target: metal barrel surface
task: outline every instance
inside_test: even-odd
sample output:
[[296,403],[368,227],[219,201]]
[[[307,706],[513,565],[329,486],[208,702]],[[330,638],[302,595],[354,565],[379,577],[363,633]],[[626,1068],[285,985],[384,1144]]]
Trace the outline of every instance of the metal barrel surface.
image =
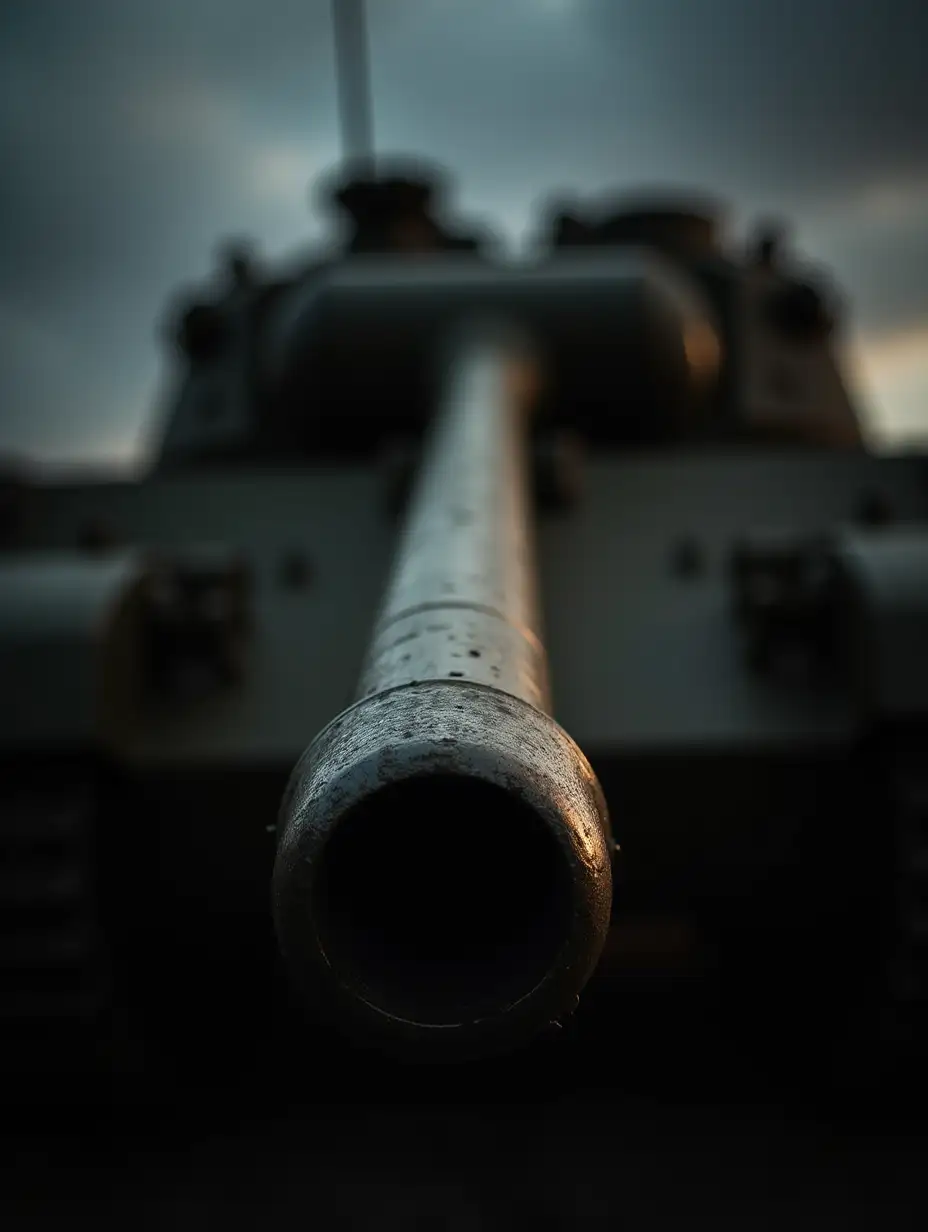
[[282,804],[273,891],[277,933],[292,976],[316,1013],[383,1047],[423,1056],[473,1055],[517,1046],[572,1011],[604,944],[611,907],[610,825],[602,792],[584,755],[552,718],[546,656],[541,636],[528,463],[528,420],[541,377],[538,360],[521,337],[505,325],[484,322],[455,333],[447,349],[435,416],[354,703],[317,736],[295,769]]
[[425,679],[464,679],[496,688],[548,712],[551,707],[547,662],[541,637],[526,451],[527,425],[541,378],[538,362],[517,334],[489,323],[462,334],[451,348],[441,406],[426,448],[424,465],[413,496],[387,592],[376,626],[359,690],[361,698]]

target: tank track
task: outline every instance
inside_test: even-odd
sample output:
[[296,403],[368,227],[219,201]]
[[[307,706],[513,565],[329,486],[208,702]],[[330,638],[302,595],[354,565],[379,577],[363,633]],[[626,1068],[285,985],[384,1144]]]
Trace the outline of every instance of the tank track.
[[928,1039],[928,769],[908,765],[897,771],[893,794],[896,807],[896,854],[893,941],[890,948],[888,971],[890,1010],[884,1025],[891,1048],[900,1050],[908,1057],[919,1058]]
[[80,1072],[95,1065],[110,1003],[110,989],[98,908],[94,850],[97,810],[94,788],[86,782],[74,782],[49,770],[50,783],[24,782],[9,784],[0,803],[0,1021],[6,1046],[0,1069],[10,1077]]

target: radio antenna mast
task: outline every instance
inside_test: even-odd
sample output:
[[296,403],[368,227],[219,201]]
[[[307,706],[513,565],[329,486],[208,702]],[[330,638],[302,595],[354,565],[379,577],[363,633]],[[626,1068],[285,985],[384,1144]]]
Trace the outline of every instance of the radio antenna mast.
[[374,161],[368,44],[364,0],[332,0],[332,6],[343,159],[351,161],[361,174],[374,174]]

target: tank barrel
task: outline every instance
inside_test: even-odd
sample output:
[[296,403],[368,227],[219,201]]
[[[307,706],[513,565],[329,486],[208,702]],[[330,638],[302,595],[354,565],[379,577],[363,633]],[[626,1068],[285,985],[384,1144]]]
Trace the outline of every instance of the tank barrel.
[[279,941],[293,977],[314,1009],[352,1033],[391,1049],[425,1055],[472,1055],[517,1046],[572,1011],[604,944],[611,907],[609,822],[601,790],[583,753],[552,718],[547,663],[540,626],[528,466],[528,426],[541,375],[539,361],[519,336],[501,325],[482,324],[456,335],[443,357],[437,409],[354,703],[315,738],[293,773],[281,808],[273,903]]
[[540,363],[517,334],[489,322],[462,333],[448,350],[440,405],[358,691],[361,697],[424,679],[465,679],[498,688],[547,712],[551,706],[546,657],[541,637],[526,459],[526,428],[541,381]]

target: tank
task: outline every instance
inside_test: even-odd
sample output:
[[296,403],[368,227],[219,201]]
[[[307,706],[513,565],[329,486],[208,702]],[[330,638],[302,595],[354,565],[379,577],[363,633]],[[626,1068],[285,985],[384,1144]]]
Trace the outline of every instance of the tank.
[[[583,1057],[601,1073],[629,1057],[659,1073],[734,1049],[817,1070],[909,1074],[924,1051],[928,921],[928,459],[869,453],[840,359],[841,298],[768,227],[740,249],[727,236],[719,203],[682,197],[551,204],[523,261],[502,260],[487,235],[448,218],[443,175],[420,162],[380,162],[376,172],[349,165],[320,190],[341,225],[341,245],[274,271],[242,245],[225,248],[220,280],[167,312],[167,395],[151,468],[141,477],[51,482],[24,472],[4,478],[0,590],[3,900],[0,976],[16,1074],[104,1073],[156,1086],[210,1073],[225,1083],[285,1083],[321,1064],[368,1075],[381,1054],[437,1064],[491,1058],[548,1080]],[[402,1083],[430,1082],[414,1064]]]

